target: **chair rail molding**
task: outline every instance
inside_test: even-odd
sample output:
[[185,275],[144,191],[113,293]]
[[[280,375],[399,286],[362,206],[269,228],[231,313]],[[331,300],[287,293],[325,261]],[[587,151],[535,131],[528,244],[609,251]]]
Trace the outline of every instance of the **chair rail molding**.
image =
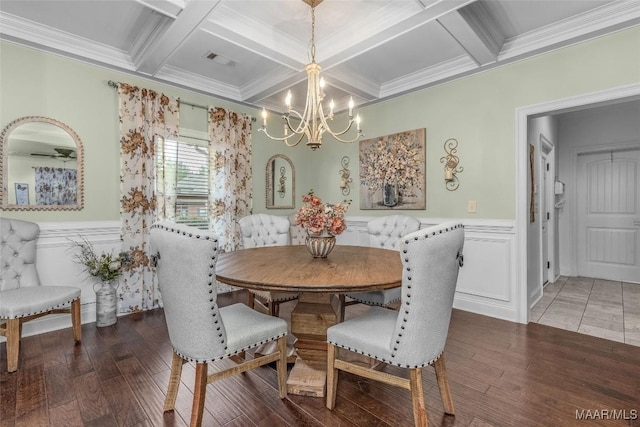
[[[517,311],[515,269],[516,252],[515,237],[515,221],[503,220],[460,220],[465,227],[464,267],[460,270],[454,304],[454,308],[517,322]],[[71,250],[74,241],[81,236],[87,238],[98,251],[118,251],[120,247],[120,221],[96,221],[92,222],[52,222],[40,223],[41,233],[38,243],[37,265],[42,285],[77,286],[81,288],[82,319],[83,323],[95,322],[95,294],[92,287],[94,282],[84,273],[82,266],[73,262]],[[337,237],[337,244],[369,246],[367,222],[375,217],[355,216],[347,218],[347,230]],[[50,316],[45,320],[35,320],[24,325],[23,337],[64,328],[72,327],[69,315]],[[419,218],[423,228],[451,220],[451,218]]]

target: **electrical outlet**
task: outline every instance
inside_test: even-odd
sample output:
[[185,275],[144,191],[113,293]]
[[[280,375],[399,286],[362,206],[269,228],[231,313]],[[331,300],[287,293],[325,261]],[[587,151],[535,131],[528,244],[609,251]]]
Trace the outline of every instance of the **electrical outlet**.
[[468,203],[468,213],[476,213],[476,201],[474,200],[469,200]]

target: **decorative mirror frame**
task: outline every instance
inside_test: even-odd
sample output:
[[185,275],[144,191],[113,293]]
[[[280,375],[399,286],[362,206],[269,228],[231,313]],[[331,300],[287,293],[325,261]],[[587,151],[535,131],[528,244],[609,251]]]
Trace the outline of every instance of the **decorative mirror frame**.
[[[2,179],[2,185],[0,186],[1,196],[1,204],[3,210],[37,211],[56,211],[79,210],[83,209],[84,197],[84,176],[83,145],[79,136],[66,124],[57,120],[41,116],[27,116],[15,120],[11,122],[5,127],[0,135],[0,175]],[[8,149],[9,137],[12,131],[21,125],[35,122],[48,123],[56,126],[64,130],[74,141],[76,145],[76,159],[78,179],[77,186],[77,203],[72,205],[26,205],[10,204],[8,198]]]
[[[281,154],[277,154],[270,157],[266,165],[266,209],[295,209],[295,169],[293,163],[287,156]],[[278,157],[288,162],[291,170],[291,203],[284,205],[275,205],[272,201],[274,198],[274,177],[271,165]]]

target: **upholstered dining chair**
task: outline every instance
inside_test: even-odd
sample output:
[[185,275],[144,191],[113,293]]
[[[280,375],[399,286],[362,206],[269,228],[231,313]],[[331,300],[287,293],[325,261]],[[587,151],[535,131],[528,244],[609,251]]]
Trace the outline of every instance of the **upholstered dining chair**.
[[[207,384],[276,361],[279,395],[283,399],[286,395],[286,346],[287,324],[285,320],[261,313],[240,303],[220,308],[217,304],[217,285],[215,273],[218,250],[217,238],[207,231],[166,221],[153,224],[150,231],[150,243],[152,256],[155,261],[159,289],[161,294],[169,337],[173,350],[173,358],[168,388],[164,406],[164,412],[174,410],[184,362],[195,362],[196,368],[191,420],[190,426],[199,426],[202,422]],[[229,358],[261,344],[277,340],[277,351],[268,355],[254,358],[209,375],[207,363]]]
[[295,224],[296,213],[293,213],[288,216],[288,218],[290,225],[289,231],[290,239],[290,245],[305,245],[307,234],[306,230],[300,225]]
[[0,257],[2,265],[0,276],[0,335],[6,336],[7,360],[8,372],[15,372],[18,368],[20,344],[23,323],[46,315],[60,313],[71,313],[74,341],[81,342],[80,288],[64,286],[42,286],[36,267],[37,241],[41,230],[36,223],[13,219],[0,218]]
[[[287,218],[266,214],[254,214],[239,219],[244,249],[259,247],[272,246],[281,246],[290,244],[290,224]],[[279,316],[279,304],[289,301],[294,300],[298,297],[298,293],[250,290],[248,305],[253,308],[256,303],[273,316]]]
[[[421,223],[417,218],[405,215],[389,215],[370,220],[367,224],[370,246],[386,249],[399,250],[403,241],[403,237],[420,229]],[[381,306],[386,307],[391,304],[400,300],[401,294],[401,287],[393,288],[393,289],[360,293],[353,293],[345,295],[352,300],[342,304],[342,309],[344,314],[344,306],[359,303],[374,306]]]
[[[460,223],[448,222],[439,225],[423,229],[405,236],[399,254],[403,267],[401,306],[399,311],[391,310],[373,306],[364,314],[335,325],[327,330],[328,351],[326,407],[333,409],[335,405],[338,374],[339,370],[410,390],[412,399],[415,426],[427,426],[427,420],[422,381],[422,368],[428,365],[434,366],[445,413],[454,415],[454,407],[448,383],[443,353],[448,331],[459,268],[463,264],[462,252],[464,241],[464,228]],[[348,362],[338,358],[337,346],[361,354],[391,365],[409,370],[409,379],[362,366],[356,362]]]

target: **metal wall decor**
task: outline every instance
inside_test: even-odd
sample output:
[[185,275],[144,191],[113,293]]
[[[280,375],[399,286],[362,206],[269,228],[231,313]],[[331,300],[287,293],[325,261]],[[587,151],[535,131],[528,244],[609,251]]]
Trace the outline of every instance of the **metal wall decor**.
[[341,160],[341,165],[342,167],[339,173],[341,177],[340,186],[343,195],[346,196],[350,194],[350,184],[354,180],[350,176],[350,172],[349,168],[350,159],[345,155]]
[[280,168],[280,172],[279,183],[277,192],[279,193],[280,197],[281,198],[285,198],[284,197],[286,193],[286,178],[285,173],[286,175],[286,170],[285,166],[281,166]]
[[458,188],[460,183],[457,174],[463,172],[463,167],[459,165],[460,160],[457,154],[458,141],[454,138],[450,138],[444,142],[444,149],[446,156],[441,157],[440,162],[444,164],[445,178],[445,185],[448,191],[454,191]]

